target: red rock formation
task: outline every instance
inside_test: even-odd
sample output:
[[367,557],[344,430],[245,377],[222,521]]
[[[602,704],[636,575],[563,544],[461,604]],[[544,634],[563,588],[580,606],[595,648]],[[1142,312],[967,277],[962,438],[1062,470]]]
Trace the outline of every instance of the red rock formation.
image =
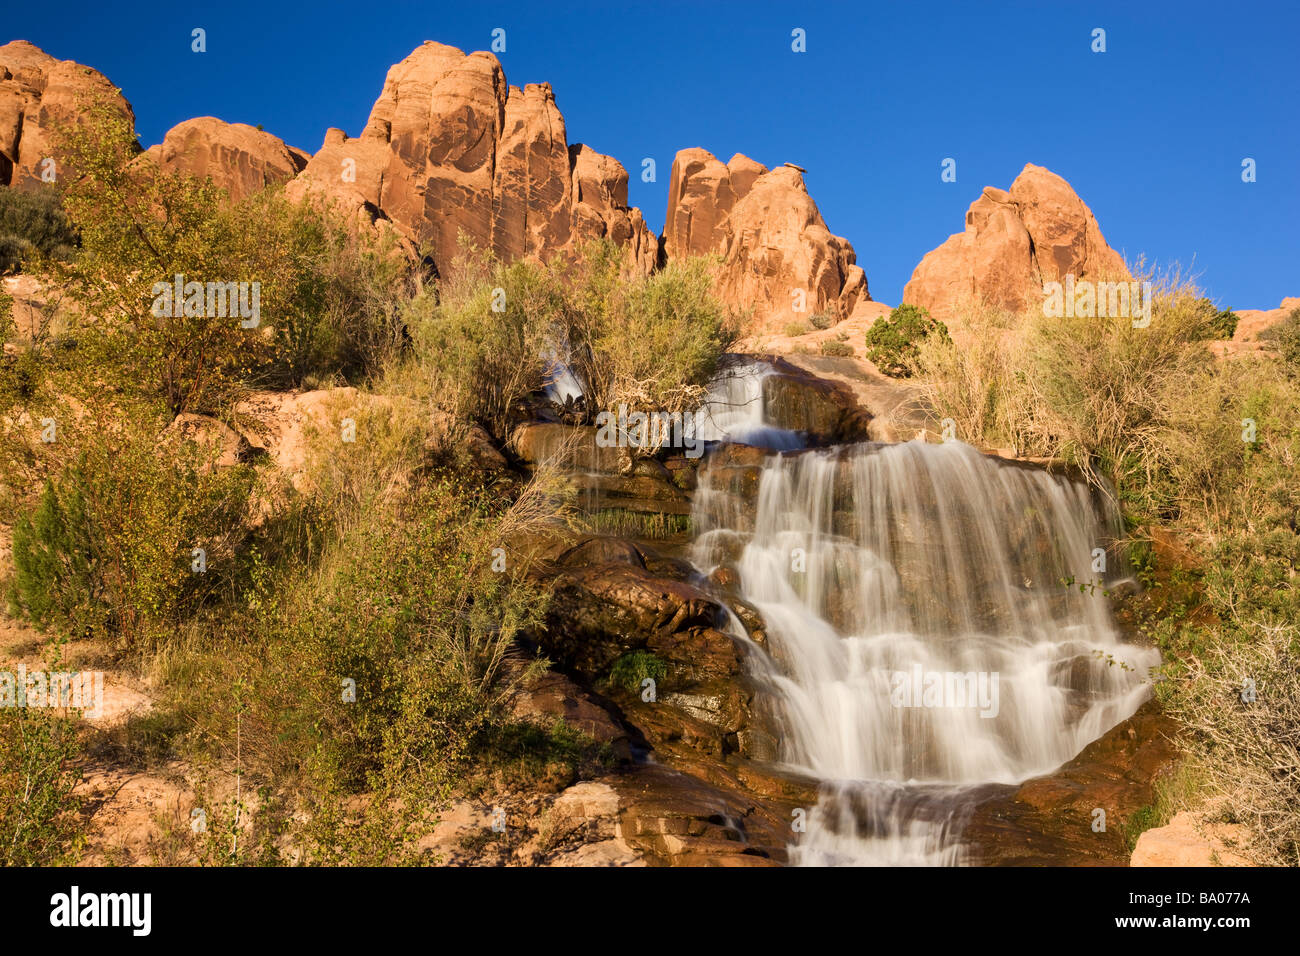
[[[754,308],[754,329],[779,329],[792,320],[806,319],[816,312],[830,312],[838,319],[848,317],[857,301],[869,299],[865,277],[849,241],[831,234],[803,183],[802,173],[790,165],[771,170],[738,153],[725,166],[704,149],[694,148],[678,152],[671,173],[663,246],[667,260],[702,254],[720,254],[723,260],[717,271],[716,290],[722,300],[741,308]],[[797,292],[802,293],[804,311],[796,311]]]
[[267,186],[290,181],[307,164],[308,156],[302,151],[291,148],[275,136],[245,124],[231,124],[210,116],[183,121],[168,132],[162,143],[149,148],[143,156],[163,169],[185,171],[201,178],[207,177],[237,200]]
[[1233,310],[1239,318],[1232,340],[1239,343],[1253,343],[1259,341],[1260,334],[1285,320],[1293,310],[1300,309],[1300,297],[1285,297],[1277,308],[1269,310],[1237,309]]
[[132,109],[118,89],[97,71],[74,62],[57,60],[26,41],[15,40],[0,47],[0,185],[22,186],[40,181],[41,163],[53,153],[53,132],[57,125],[77,121],[86,103],[102,96],[134,124]]
[[1028,163],[1008,191],[988,186],[967,211],[965,232],[954,235],[922,259],[905,288],[903,302],[923,306],[945,322],[955,320],[963,309],[977,302],[1017,311],[1031,298],[1042,295],[1042,283],[1073,274],[1076,279],[1126,281],[1132,279],[1121,257],[1106,244],[1093,214],[1065,180],[1046,169]]
[[654,264],[654,240],[637,210],[626,207],[627,173],[618,162],[581,146],[569,147],[564,121],[549,84],[509,87],[497,58],[481,51],[467,55],[450,46],[427,42],[390,70],[364,131],[357,140],[331,129],[322,147],[291,187],[291,196],[315,190],[390,219],[406,237],[429,245],[435,265],[445,268],[455,256],[459,234],[505,259],[562,253],[584,239],[607,236],[626,245],[630,258],[643,270]]

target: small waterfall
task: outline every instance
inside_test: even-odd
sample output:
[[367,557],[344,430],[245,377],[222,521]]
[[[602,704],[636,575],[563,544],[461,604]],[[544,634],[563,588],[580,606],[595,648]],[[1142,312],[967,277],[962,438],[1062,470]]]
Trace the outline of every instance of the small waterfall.
[[696,495],[694,561],[705,572],[723,563],[738,570],[742,594],[765,618],[770,656],[755,653],[760,683],[767,688],[785,765],[822,781],[821,797],[791,855],[802,864],[952,864],[964,861],[960,832],[980,785],[1014,783],[1052,771],[1135,710],[1150,692],[1146,679],[1159,654],[1120,642],[1102,589],[1118,577],[1092,569],[1118,536],[1118,520],[1081,483],[986,457],[965,444],[912,442],[898,445],[865,444],[767,458],[755,500],[746,500],[707,471]]
[[798,433],[769,424],[765,414],[764,381],[772,372],[771,367],[764,362],[746,362],[721,371],[710,385],[709,394],[695,416],[695,434],[699,439],[707,441],[727,441],[776,450],[792,450],[804,446]]

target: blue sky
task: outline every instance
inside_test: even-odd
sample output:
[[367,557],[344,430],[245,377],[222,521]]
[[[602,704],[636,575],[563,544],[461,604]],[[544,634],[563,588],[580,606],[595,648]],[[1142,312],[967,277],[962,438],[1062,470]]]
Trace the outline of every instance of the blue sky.
[[[199,114],[256,124],[313,153],[330,125],[359,134],[390,66],[428,38],[469,50],[489,48],[493,28],[505,28],[507,49],[499,55],[511,84],[551,81],[571,140],[615,156],[632,172],[631,198],[657,232],[662,225],[671,159],[679,148],[702,145],[724,160],[740,151],[770,166],[790,161],[807,168],[806,182],[831,230],[853,242],[874,298],[893,304],[921,256],[962,227],[964,212],[985,184],[1006,188],[1027,161],[1064,175],[1096,213],[1108,242],[1126,255],[1189,268],[1218,303],[1235,308],[1270,308],[1300,291],[1300,74],[1295,54],[1300,8],[1295,2],[1220,3],[1185,2],[853,3],[676,2],[524,3],[289,2],[13,4],[5,10],[0,39],[29,39],[51,54],[97,67],[122,88],[134,107],[142,143],[155,144],[172,125]],[[207,30],[208,53],[190,52],[190,30]],[[957,183],[940,182],[941,161],[957,159]],[[1256,159],[1258,182],[1241,182],[1242,158]],[[657,182],[640,182],[644,157],[657,160]],[[807,53],[791,52],[791,30],[806,30]],[[1106,53],[1091,52],[1092,30],[1106,29]]]

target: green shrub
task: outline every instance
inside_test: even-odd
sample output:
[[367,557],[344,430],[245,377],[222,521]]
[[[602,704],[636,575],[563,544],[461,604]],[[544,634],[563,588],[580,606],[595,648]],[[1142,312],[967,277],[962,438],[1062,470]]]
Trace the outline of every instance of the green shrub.
[[417,296],[404,313],[412,334],[414,358],[444,409],[482,424],[499,440],[506,439],[526,397],[542,388],[547,365],[553,356],[562,355],[583,386],[588,413],[616,409],[620,402],[634,409],[674,412],[695,408],[723,355],[735,340],[737,324],[712,295],[707,260],[677,262],[650,276],[626,273],[621,250],[610,241],[585,244],[575,264],[518,262],[507,266],[467,245],[437,289]]
[[821,311],[810,316],[809,323],[813,329],[820,330],[824,330],[828,329],[835,324],[836,318],[833,312]]
[[1205,329],[1202,337],[1211,340],[1228,340],[1233,337],[1239,318],[1236,313],[1230,310],[1219,310],[1209,298],[1201,298],[1198,304],[1205,317]]
[[880,318],[866,331],[867,358],[886,374],[896,377],[909,377],[920,371],[919,346],[921,342],[932,337],[944,341],[950,340],[946,326],[929,315],[928,310],[912,305],[904,304],[895,308],[887,318]]
[[[110,105],[86,103],[81,122],[63,134],[60,150],[80,173],[65,186],[65,206],[83,241],[83,255],[56,276],[71,291],[85,318],[77,329],[83,374],[146,398],[160,398],[173,416],[186,412],[217,413],[246,385],[301,385],[310,377],[318,381],[376,375],[404,342],[399,306],[413,291],[415,279],[396,240],[372,234],[330,206],[317,202],[291,203],[280,190],[263,190],[235,203],[210,181],[136,162],[135,130]],[[155,285],[168,288],[180,274],[186,283],[255,283],[259,295],[258,326],[242,327],[243,315],[215,315],[216,309],[180,307],[154,294]]]
[[718,363],[739,335],[735,316],[727,312],[713,295],[709,259],[695,258],[675,262],[649,276],[632,275],[612,282],[610,261],[617,250],[607,244],[596,253],[597,265],[587,270],[577,291],[577,307],[571,310],[567,339],[575,370],[588,388],[588,408],[614,411],[620,403],[634,409],[677,412],[697,407],[716,371]]
[[784,334],[788,337],[798,337],[806,334],[812,331],[812,327],[807,323],[803,322],[789,322],[784,329]]
[[[166,627],[188,617],[239,576],[243,564],[234,547],[246,532],[245,516],[253,478],[246,466],[215,470],[203,450],[190,444],[162,443],[148,423],[129,418],[102,430],[68,431],[55,446],[71,448],[68,459],[59,462],[33,507],[19,518],[14,527],[12,599],[17,609],[36,623],[79,635],[88,629],[104,629],[130,642],[149,630]],[[193,548],[206,550],[206,573],[192,571]]]
[[79,240],[63,209],[59,192],[51,187],[43,187],[32,191],[8,188],[0,190],[0,275],[21,270],[25,265],[40,257],[70,260],[75,254]]
[[[373,463],[368,473],[375,489],[343,498],[324,490],[326,545],[313,561],[286,563],[258,591],[257,599],[233,608],[174,659],[168,684],[176,694],[171,704],[191,728],[186,745],[198,761],[228,759],[237,744],[250,779],[297,797],[287,812],[304,809],[305,824],[284,820],[309,862],[328,864],[413,862],[416,839],[430,828],[453,790],[500,745],[519,757],[520,740],[509,734],[508,694],[516,676],[530,670],[505,672],[506,654],[522,633],[540,626],[548,595],[529,581],[527,556],[515,549],[539,516],[526,491],[513,500],[498,487],[473,487],[460,475],[414,472],[401,496],[383,496],[400,462]],[[498,545],[508,554],[504,571],[493,566]]]
[[649,678],[658,683],[662,682],[667,674],[667,663],[653,653],[645,651],[633,651],[619,657],[611,667],[609,683],[630,693],[641,693],[643,680]]
[[565,291],[557,275],[548,267],[524,261],[506,265],[470,246],[463,246],[449,277],[436,291],[429,288],[411,301],[403,313],[414,340],[414,348],[444,408],[455,415],[479,422],[500,441],[508,438],[520,401],[543,386],[544,354],[555,348],[563,329],[566,306]]
[[83,841],[81,836],[80,801],[73,791],[81,776],[75,765],[79,752],[73,720],[28,707],[0,706],[0,866],[43,866],[73,863]]

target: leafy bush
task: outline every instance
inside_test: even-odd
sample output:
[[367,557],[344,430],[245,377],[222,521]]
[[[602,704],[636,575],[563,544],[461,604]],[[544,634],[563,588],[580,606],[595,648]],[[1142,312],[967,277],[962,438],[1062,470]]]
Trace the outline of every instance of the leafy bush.
[[[175,706],[192,728],[189,747],[213,760],[232,754],[236,739],[248,774],[297,796],[309,819],[292,831],[310,863],[390,863],[414,860],[414,844],[474,763],[494,747],[509,719],[504,705],[512,682],[503,669],[506,653],[522,632],[540,625],[548,596],[527,580],[527,562],[513,548],[528,531],[527,506],[511,505],[496,488],[473,489],[448,475],[429,475],[389,508],[339,513],[332,538],[312,565],[286,565],[268,585],[266,593],[174,662]],[[493,547],[510,549],[505,571],[493,569]],[[375,485],[387,484],[387,475],[376,474]]]
[[946,326],[929,315],[928,310],[914,305],[904,304],[893,309],[889,317],[878,319],[866,332],[867,358],[886,374],[896,377],[910,377],[919,371],[919,345],[931,336],[945,342],[949,337]]
[[25,264],[39,257],[69,260],[75,255],[79,239],[62,208],[61,197],[57,190],[47,187],[30,191],[8,188],[0,190],[0,275],[21,270]]
[[543,386],[543,357],[561,337],[567,305],[563,286],[551,268],[524,261],[506,265],[472,247],[463,246],[448,279],[437,291],[427,290],[411,301],[403,314],[414,339],[414,347],[445,409],[455,414],[482,423],[499,441],[507,438],[520,401]]
[[483,424],[498,440],[506,439],[526,397],[542,388],[551,358],[561,356],[582,384],[588,414],[626,404],[629,408],[672,412],[689,410],[699,403],[721,357],[736,339],[737,323],[713,298],[707,260],[678,262],[648,277],[626,273],[621,250],[610,241],[584,245],[575,264],[517,262],[508,266],[467,245],[437,289],[417,296],[404,313],[414,341],[413,354],[445,409]]
[[801,322],[792,322],[785,324],[784,333],[787,337],[798,337],[806,334],[812,331],[812,327],[807,323]]
[[[390,237],[373,235],[329,206],[315,202],[293,203],[277,190],[264,190],[236,203],[210,182],[135,161],[135,131],[110,105],[87,103],[81,123],[66,131],[60,147],[68,163],[82,173],[65,186],[65,206],[82,239],[85,253],[61,272],[59,283],[71,290],[87,319],[79,331],[87,376],[111,376],[112,384],[163,400],[173,416],[189,411],[215,413],[245,384],[299,385],[307,379],[375,375],[403,343],[399,306],[416,284],[401,247]],[[257,283],[260,303],[257,327],[242,327],[240,315],[215,316],[216,308],[156,308],[155,284],[171,285],[179,274],[186,283]]]
[[842,357],[852,356],[854,353],[852,346],[844,342],[831,340],[827,340],[822,342],[820,347],[822,355]]
[[667,663],[653,653],[645,651],[633,651],[619,657],[611,667],[609,683],[630,693],[641,693],[643,679],[652,679],[657,683],[662,682],[667,674]]
[[1212,340],[1228,340],[1233,337],[1239,318],[1236,313],[1230,310],[1219,310],[1209,298],[1201,298],[1199,302],[1201,309],[1206,316],[1204,338]]
[[73,863],[81,843],[80,801],[73,791],[81,776],[74,764],[79,752],[72,719],[53,716],[44,710],[0,705],[0,866],[43,866]]
[[586,385],[589,409],[614,411],[621,403],[635,409],[676,412],[694,409],[704,395],[721,359],[738,337],[737,317],[727,312],[713,295],[709,259],[695,258],[675,262],[649,276],[635,275],[618,280],[617,249],[607,242],[593,252],[589,247],[577,292],[577,306],[569,311],[567,342],[575,370]]
[[[12,600],[18,610],[37,623],[79,635],[89,629],[104,629],[130,642],[152,628],[173,624],[189,616],[240,573],[234,545],[245,532],[245,515],[253,475],[244,467],[214,470],[206,453],[195,445],[162,443],[148,421],[128,419],[101,430],[70,431],[56,446],[76,449],[55,470],[34,506],[19,518],[14,527]],[[192,571],[193,548],[205,548],[208,566],[205,574]]]
[[822,311],[812,314],[809,319],[809,323],[813,329],[820,330],[824,330],[828,329],[835,324],[836,318],[833,312]]

